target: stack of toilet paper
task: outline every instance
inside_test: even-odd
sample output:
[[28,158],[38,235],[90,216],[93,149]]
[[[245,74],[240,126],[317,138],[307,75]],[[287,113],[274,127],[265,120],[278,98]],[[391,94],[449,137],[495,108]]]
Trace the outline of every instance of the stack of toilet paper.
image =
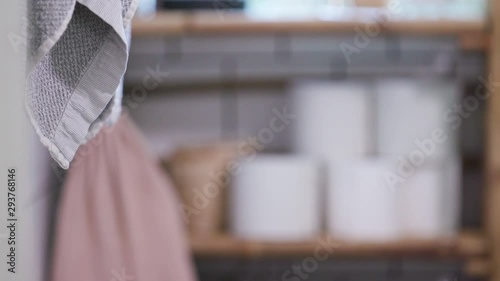
[[339,239],[355,241],[389,241],[406,237],[431,238],[453,235],[457,230],[460,197],[459,192],[461,172],[457,150],[457,118],[453,110],[453,105],[460,102],[458,86],[454,81],[423,79],[392,78],[373,81],[302,81],[293,84],[292,92],[293,113],[297,116],[293,124],[293,153],[299,156],[259,156],[241,167],[241,172],[236,177],[231,193],[231,228],[236,235],[246,239],[289,241],[311,239],[321,231],[322,218],[326,218],[326,227],[331,234]]

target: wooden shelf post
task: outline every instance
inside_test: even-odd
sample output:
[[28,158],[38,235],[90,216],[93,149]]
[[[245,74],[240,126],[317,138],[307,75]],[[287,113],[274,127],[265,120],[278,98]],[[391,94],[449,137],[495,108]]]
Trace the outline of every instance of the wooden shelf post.
[[489,52],[488,51],[489,85],[490,96],[488,100],[487,125],[487,169],[486,174],[487,178],[486,203],[486,217],[485,222],[486,232],[491,244],[491,250],[492,268],[490,281],[500,281],[500,82],[500,0],[491,0],[489,9],[490,13],[490,30],[491,38]]

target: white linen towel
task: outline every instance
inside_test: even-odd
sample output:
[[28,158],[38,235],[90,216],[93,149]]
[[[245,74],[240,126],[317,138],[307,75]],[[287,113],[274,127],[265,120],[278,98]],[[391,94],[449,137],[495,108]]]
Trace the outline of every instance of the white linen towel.
[[117,90],[127,65],[129,45],[128,40],[130,22],[138,4],[138,0],[30,0],[28,14],[29,30],[27,85],[27,112],[34,127],[42,142],[49,150],[53,158],[64,168],[68,168],[79,146],[98,133],[104,122],[112,122],[111,117],[120,115],[113,111],[120,111],[121,93]]

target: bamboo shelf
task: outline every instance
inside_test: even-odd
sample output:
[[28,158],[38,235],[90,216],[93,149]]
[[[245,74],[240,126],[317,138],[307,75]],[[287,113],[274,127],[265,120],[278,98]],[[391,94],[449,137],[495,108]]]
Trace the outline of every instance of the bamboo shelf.
[[448,238],[428,240],[407,239],[393,242],[383,243],[356,243],[339,241],[324,235],[313,241],[300,242],[294,243],[285,242],[281,243],[275,243],[240,240],[227,235],[223,235],[210,238],[196,238],[192,237],[190,240],[192,251],[197,256],[211,257],[215,256],[220,257],[244,257],[249,258],[285,256],[303,256],[312,255],[318,247],[323,249],[330,248],[332,257],[417,257],[427,257],[461,259],[466,259],[478,257],[482,257],[488,254],[488,246],[485,240],[481,234],[472,232],[465,232],[453,238]]
[[483,52],[487,58],[488,70],[489,90],[492,94],[488,101],[488,108],[486,117],[487,135],[486,147],[487,147],[485,203],[485,226],[480,233],[463,232],[455,237],[443,239],[427,240],[415,240],[409,239],[388,243],[350,243],[328,239],[325,235],[315,241],[295,243],[267,243],[251,241],[242,241],[226,235],[207,238],[190,238],[191,247],[195,257],[219,257],[254,258],[265,257],[308,257],[319,247],[326,247],[317,240],[328,241],[326,246],[333,246],[332,257],[422,257],[444,259],[456,259],[464,262],[463,270],[472,276],[488,277],[488,281],[500,281],[500,125],[500,97],[498,93],[500,76],[500,0],[492,1],[488,10],[490,15],[489,20],[479,21],[408,21],[394,20],[382,22],[372,18],[354,16],[337,20],[332,19],[324,20],[317,19],[269,21],[252,19],[239,12],[162,12],[151,18],[134,20],[132,30],[134,36],[174,36],[223,34],[228,36],[241,35],[284,33],[355,33],[355,28],[380,28],[381,32],[390,33],[416,35],[455,36],[461,50]]
[[264,20],[251,18],[240,12],[160,12],[151,18],[133,20],[132,31],[135,36],[173,36],[187,34],[236,34],[275,33],[291,32],[298,33],[354,33],[357,28],[372,30],[379,28],[381,32],[392,33],[432,35],[454,35],[458,37],[460,45],[467,50],[482,50],[487,49],[489,42],[489,37],[486,31],[487,22],[483,21],[439,20],[435,21],[423,20],[412,21],[394,20],[385,21],[376,19],[368,15],[354,14],[341,20],[326,19],[276,20]]
[[273,257],[293,257],[297,258],[313,256],[320,250],[322,256],[327,254],[328,258],[335,257],[382,258],[423,258],[461,260],[464,264],[463,271],[470,277],[486,277],[492,274],[491,260],[489,256],[489,246],[484,236],[477,232],[464,232],[453,238],[448,238],[428,240],[407,239],[388,243],[356,243],[339,241],[324,235],[313,241],[309,241],[293,243],[275,243],[240,240],[227,235],[223,235],[207,238],[197,238],[191,237],[190,243],[193,254],[199,258],[246,258],[251,259]]

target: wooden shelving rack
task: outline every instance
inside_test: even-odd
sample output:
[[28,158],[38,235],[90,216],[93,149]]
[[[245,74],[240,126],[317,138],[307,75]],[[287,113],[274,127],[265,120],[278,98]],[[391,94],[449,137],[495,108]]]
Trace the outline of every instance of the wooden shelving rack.
[[[485,201],[485,228],[479,231],[471,232],[464,231],[456,237],[431,240],[404,240],[388,243],[377,244],[369,243],[348,243],[329,239],[325,236],[317,239],[338,245],[332,255],[336,257],[421,257],[443,259],[455,259],[464,261],[464,271],[472,276],[487,277],[492,281],[500,281],[500,90],[500,50],[500,0],[492,0],[489,10],[490,16],[488,21],[394,21],[386,22],[382,25],[382,32],[402,34],[431,34],[456,36],[462,50],[484,52],[488,59],[489,87],[491,94],[488,100],[487,121],[487,147],[486,174],[487,182]],[[311,20],[293,21],[262,21],[251,19],[240,13],[225,13],[222,21],[216,12],[206,13],[169,12],[158,14],[154,17],[146,20],[135,20],[132,29],[134,36],[162,36],[192,34],[248,34],[286,32],[307,33],[352,33],[355,26],[380,25],[378,22],[368,23],[361,18],[344,19],[340,21]],[[251,258],[273,256],[307,256],[322,244],[317,241],[294,243],[272,243],[241,241],[229,236],[219,236],[211,238],[190,238],[191,246],[195,256],[206,257],[246,257]]]
[[390,257],[415,256],[439,258],[480,258],[486,256],[490,250],[489,246],[483,236],[479,233],[465,232],[456,237],[429,240],[413,239],[407,239],[393,242],[383,243],[356,243],[337,240],[326,235],[325,234],[313,241],[272,243],[268,242],[260,242],[239,240],[229,236],[220,236],[212,238],[194,237],[190,239],[192,248],[195,253],[200,256],[220,256],[233,257],[237,256],[252,257],[275,256],[305,256],[313,254],[314,250],[318,248],[329,248],[331,251],[330,255],[337,257],[363,257],[386,256]]
[[191,237],[190,242],[193,253],[198,257],[254,258],[273,257],[305,257],[314,255],[315,251],[324,251],[330,257],[346,257],[379,258],[383,257],[394,258],[403,258],[407,257],[443,260],[459,260],[464,262],[464,272],[473,277],[483,277],[492,275],[492,265],[489,256],[491,247],[481,233],[465,231],[456,237],[430,240],[408,239],[385,243],[355,243],[336,240],[326,235],[319,237],[314,241],[274,243],[238,240],[230,236],[224,235],[211,238],[201,237]]
[[459,39],[461,46],[464,50],[488,50],[490,40],[489,35],[486,31],[487,25],[485,21],[398,21],[394,20],[366,22],[358,15],[351,18],[345,18],[341,21],[330,20],[299,20],[267,21],[253,19],[241,13],[228,12],[221,15],[214,12],[198,12],[194,13],[182,12],[163,12],[152,18],[144,20],[135,20],[132,29],[134,36],[158,36],[188,34],[246,34],[287,32],[304,33],[352,33],[355,27],[360,27],[370,29],[375,26],[387,33],[456,35]]

